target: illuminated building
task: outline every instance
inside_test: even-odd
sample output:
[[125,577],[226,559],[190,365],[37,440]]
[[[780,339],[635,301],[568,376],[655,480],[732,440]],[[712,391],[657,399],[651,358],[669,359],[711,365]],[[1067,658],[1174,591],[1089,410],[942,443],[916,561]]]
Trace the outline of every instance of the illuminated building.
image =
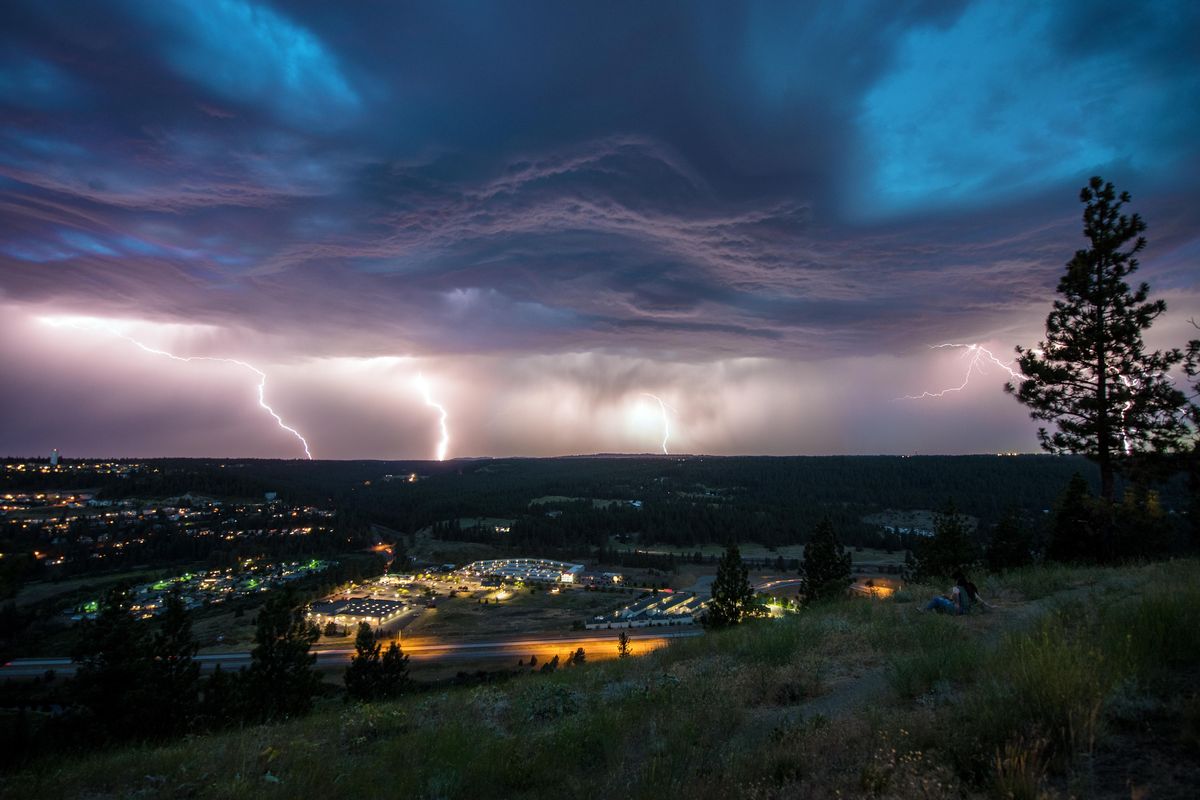
[[308,613],[308,619],[320,626],[331,622],[344,627],[356,626],[363,621],[373,626],[384,625],[400,617],[408,607],[405,602],[394,600],[361,598],[356,599],[321,602],[312,604]]
[[584,570],[584,565],[539,558],[511,558],[504,559],[476,561],[464,567],[459,571],[468,575],[493,577],[508,580],[575,583],[577,576]]

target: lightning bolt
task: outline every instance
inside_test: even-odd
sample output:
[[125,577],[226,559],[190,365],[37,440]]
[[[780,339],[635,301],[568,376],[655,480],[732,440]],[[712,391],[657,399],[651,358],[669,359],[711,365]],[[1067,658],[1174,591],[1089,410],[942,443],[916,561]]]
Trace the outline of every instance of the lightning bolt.
[[296,429],[287,425],[280,416],[265,400],[265,387],[267,376],[263,371],[248,363],[237,359],[205,356],[193,356],[183,357],[148,345],[107,324],[101,323],[86,325],[70,319],[54,318],[42,318],[41,321],[54,327],[66,327],[85,332],[100,330],[134,345],[145,352],[165,357],[178,362],[209,361],[233,364],[258,376],[257,393],[258,405],[272,417],[280,428],[294,436],[302,445],[307,459],[313,459],[307,440]]
[[[1026,377],[1018,370],[1012,368],[1012,362],[1003,362],[988,349],[977,343],[942,343],[929,349],[963,349],[962,357],[967,359],[967,366],[962,382],[958,385],[934,392],[926,391],[919,395],[906,395],[896,400],[916,400],[934,398],[941,398],[950,393],[962,391],[967,387],[973,374],[983,375],[985,366],[990,364],[1004,371],[1013,379],[1022,380]],[[1133,453],[1133,445],[1129,439],[1127,427],[1123,424],[1120,433],[1123,451],[1128,455]],[[1132,390],[1135,386],[1134,380],[1124,374],[1116,374],[1115,377],[1121,381],[1127,389]],[[1134,404],[1131,399],[1121,407],[1121,418],[1124,423]],[[1034,350],[1039,356],[1043,353],[1039,350]]]
[[448,414],[444,406],[434,401],[430,393],[428,383],[422,374],[418,374],[416,381],[418,388],[422,395],[425,404],[439,412],[440,438],[436,450],[436,460],[445,461],[450,438],[447,424]]
[[[1133,408],[1134,404],[1133,400],[1129,400],[1121,407],[1121,416],[1122,424],[1121,433],[1122,447],[1126,455],[1131,455],[1133,452],[1133,447],[1128,435],[1127,420],[1129,411]],[[1135,385],[1132,379],[1124,375],[1117,375],[1121,381],[1128,390],[1132,391]]]
[[899,400],[913,400],[941,398],[948,394],[963,391],[969,384],[973,374],[983,375],[986,367],[990,364],[1002,370],[1012,378],[1020,380],[1025,377],[1018,371],[1013,369],[1010,362],[1003,362],[988,349],[977,343],[945,343],[933,346],[929,349],[962,349],[962,358],[968,362],[961,384],[937,391],[926,391],[918,395],[908,395],[894,399]]
[[670,432],[668,410],[677,413],[675,409],[670,406],[659,397],[653,394],[646,392],[641,392],[643,396],[651,398],[659,404],[662,418],[663,436],[661,445],[663,454],[669,454],[668,449],[668,441]]

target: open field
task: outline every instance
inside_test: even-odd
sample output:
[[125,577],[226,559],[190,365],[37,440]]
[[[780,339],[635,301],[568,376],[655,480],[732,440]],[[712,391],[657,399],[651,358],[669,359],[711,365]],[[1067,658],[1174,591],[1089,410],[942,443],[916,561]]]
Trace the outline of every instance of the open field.
[[308,718],[193,737],[181,742],[40,762],[0,782],[6,795],[75,798],[142,796],[363,798],[379,794],[379,764],[388,764],[388,793],[417,797],[600,795],[707,798],[824,796],[910,798],[1188,798],[1200,776],[1200,706],[1193,683],[1200,652],[1200,588],[1193,579],[1200,562],[1188,560],[1123,569],[1031,569],[979,582],[996,610],[965,618],[919,613],[918,608],[935,587],[909,587],[893,601],[838,600],[792,616],[678,642],[641,658],[611,660],[536,676],[523,669],[505,683],[421,693],[394,702],[348,707],[333,698]]
[[105,575],[97,575],[59,581],[41,581],[27,584],[21,588],[14,601],[19,606],[27,606],[58,597],[78,592],[98,595],[106,588],[122,581],[134,581],[162,574],[165,569],[140,569]]
[[439,540],[432,537],[432,528],[423,528],[414,534],[412,547],[408,555],[416,560],[432,563],[452,563],[461,565],[472,561],[498,557],[499,551],[495,548],[479,543]]
[[[659,544],[624,544],[616,537],[611,537],[609,546],[618,551],[647,553],[663,555],[672,554],[677,558],[691,557],[698,551],[706,558],[713,557],[719,558],[725,551],[725,546],[717,544],[709,544],[691,547],[681,547]],[[786,560],[803,559],[804,545],[787,545],[772,549],[756,543],[746,543],[738,546],[743,559],[766,560],[774,560],[781,557]],[[903,551],[888,552],[884,550],[869,548],[848,548],[854,564],[898,565],[903,563],[904,555]]]
[[[911,531],[925,531],[930,532],[934,531],[937,513],[929,510],[897,510],[890,509],[865,516],[861,520],[871,525],[890,526]],[[978,518],[960,513],[969,530],[975,530],[978,526]]]
[[203,652],[215,652],[248,650],[253,644],[255,629],[254,619],[257,609],[246,610],[239,618],[232,609],[218,611],[211,609],[195,618],[193,633],[195,640],[201,647]]
[[[529,506],[536,506],[550,504],[557,504],[572,503],[586,501],[588,498],[553,495],[547,495],[531,499]],[[593,508],[603,509],[615,504],[624,502],[616,499],[607,499],[595,498],[591,500]]]
[[464,530],[479,526],[490,527],[507,527],[512,525],[514,520],[510,518],[488,517],[463,517],[458,519],[459,526]]
[[[539,589],[531,593],[528,588],[509,592],[483,591],[453,598],[439,598],[437,608],[425,610],[404,628],[404,637],[464,637],[521,632],[568,631],[574,622],[617,608],[637,595],[630,592],[605,592],[568,589],[555,594]],[[488,605],[479,604],[479,599],[488,599]]]

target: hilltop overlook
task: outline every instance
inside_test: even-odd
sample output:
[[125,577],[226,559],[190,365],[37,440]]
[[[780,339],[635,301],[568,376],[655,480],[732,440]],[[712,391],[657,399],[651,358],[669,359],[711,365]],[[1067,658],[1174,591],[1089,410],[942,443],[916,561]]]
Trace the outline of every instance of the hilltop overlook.
[[601,795],[775,798],[834,795],[891,798],[1020,797],[1185,798],[1200,775],[1200,702],[1191,689],[1200,652],[1200,591],[1193,577],[1200,561],[1185,560],[1120,569],[1028,568],[982,584],[992,613],[952,618],[919,612],[927,595],[943,587],[911,585],[889,600],[841,599],[821,603],[794,617],[754,622],[636,657],[560,668],[550,675],[517,669],[479,684],[433,686],[397,701],[360,706],[330,699],[305,719],[198,736],[167,746],[147,745],[65,761],[50,758],[2,780],[11,796],[258,798],[407,796],[411,797]]

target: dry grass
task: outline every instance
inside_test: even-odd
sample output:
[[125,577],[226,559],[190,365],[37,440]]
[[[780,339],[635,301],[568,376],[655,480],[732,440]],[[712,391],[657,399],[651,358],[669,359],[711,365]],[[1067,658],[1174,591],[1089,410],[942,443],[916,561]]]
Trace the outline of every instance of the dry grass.
[[[1043,599],[986,616],[961,619],[915,613],[912,604],[845,600],[782,621],[767,621],[680,643],[650,655],[519,677],[504,684],[421,694],[373,706],[325,705],[306,719],[217,733],[183,742],[43,761],[0,782],[0,794],[32,797],[365,798],[383,794],[418,798],[588,796],[723,798],[845,797],[906,798],[997,797],[1044,798],[1106,734],[1106,713],[1119,687],[1134,685],[1150,690],[1197,653],[1196,613],[1200,590],[1175,583],[1196,569],[1195,561],[1100,573],[1060,571],[1015,579]],[[855,686],[846,676],[892,674],[892,679],[845,708],[825,701]],[[1180,730],[1196,730],[1200,713],[1193,699],[1190,724],[1181,717]]]

